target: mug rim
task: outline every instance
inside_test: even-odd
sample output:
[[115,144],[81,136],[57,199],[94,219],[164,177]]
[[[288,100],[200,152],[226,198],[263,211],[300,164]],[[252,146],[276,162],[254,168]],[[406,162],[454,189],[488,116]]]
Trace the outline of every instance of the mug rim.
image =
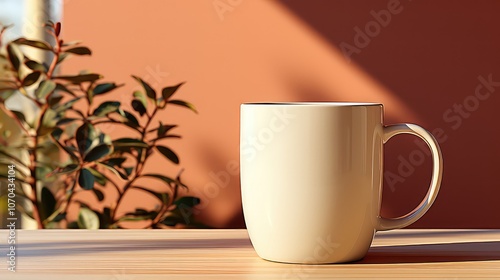
[[315,101],[311,102],[245,102],[240,104],[243,106],[264,106],[268,105],[283,106],[321,106],[340,107],[344,107],[367,106],[383,106],[383,103],[367,102],[353,102],[347,101],[347,102],[319,101]]

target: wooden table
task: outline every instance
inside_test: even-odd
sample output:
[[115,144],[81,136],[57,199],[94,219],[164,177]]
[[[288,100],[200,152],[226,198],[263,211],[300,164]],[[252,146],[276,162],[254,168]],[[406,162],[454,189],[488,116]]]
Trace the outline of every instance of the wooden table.
[[16,253],[17,273],[8,272],[6,262],[8,230],[0,230],[0,245],[1,261],[0,279],[5,280],[15,279],[88,280],[100,279],[113,280],[184,279],[289,279],[390,278],[397,279],[420,278],[459,279],[490,278],[500,279],[500,230],[400,230],[378,233],[367,256],[359,262],[346,264],[320,265],[297,265],[274,263],[260,259],[252,248],[246,230],[108,230],[96,231],[62,230],[26,231],[20,230],[16,232],[17,249]]

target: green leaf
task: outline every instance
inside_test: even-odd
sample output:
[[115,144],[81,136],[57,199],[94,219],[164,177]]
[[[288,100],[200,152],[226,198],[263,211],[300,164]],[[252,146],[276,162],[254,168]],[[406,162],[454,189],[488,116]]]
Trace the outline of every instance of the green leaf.
[[[43,80],[35,91],[35,96],[40,99],[46,98],[47,96],[53,92],[56,88],[56,83],[50,80]],[[35,73],[40,73],[38,72],[32,72]]]
[[124,111],[125,119],[126,117],[127,121],[126,124],[134,128],[138,128],[140,125],[137,119],[134,115],[127,111]]
[[34,47],[39,49],[52,51],[52,47],[51,47],[46,43],[41,41],[29,40],[25,38],[20,38],[13,41],[13,43],[15,43],[19,45],[24,45]]
[[151,174],[143,174],[143,177],[149,177],[158,179],[163,181],[169,185],[169,186],[173,186],[170,184],[175,184],[179,182],[169,177],[159,174],[155,174],[149,173]]
[[192,208],[201,203],[201,201],[199,198],[190,196],[187,196],[177,199],[174,203],[177,207]]
[[104,161],[102,162],[105,164],[112,166],[116,166],[121,167],[121,165],[125,162],[127,158],[122,157],[119,157],[115,158],[111,158]]
[[175,86],[167,87],[163,88],[162,92],[162,96],[165,101],[167,101],[179,88],[180,87],[185,83],[183,82]]
[[89,167],[86,168],[91,172],[95,179],[95,180],[99,185],[104,186],[107,182],[107,180],[105,176],[101,173],[93,168]]
[[148,148],[149,147],[148,144],[138,139],[130,138],[121,138],[114,140],[112,143],[115,148],[124,147],[144,148]]
[[32,85],[37,82],[41,75],[41,73],[37,71],[36,71],[29,74],[24,78],[22,82],[22,86],[27,87]]
[[178,224],[186,224],[186,220],[182,217],[178,215],[176,215],[170,214],[170,215],[165,217],[160,223],[164,224],[164,225],[172,227],[177,225]]
[[156,101],[156,93],[154,89],[147,83],[140,78],[135,76],[131,76],[135,79],[141,84],[145,91],[147,96],[152,99]]
[[48,103],[50,107],[55,107],[53,106],[58,105],[63,98],[63,96],[57,93],[53,93],[55,94],[51,94],[49,98]]
[[92,189],[92,190],[96,196],[98,200],[98,201],[102,201],[104,200],[104,196],[103,192],[95,188]]
[[97,116],[102,117],[110,113],[115,112],[119,109],[120,105],[120,102],[114,101],[106,101],[101,104],[94,110],[93,115]]
[[156,145],[157,150],[164,156],[171,161],[176,164],[179,164],[179,159],[177,155],[169,148],[165,146],[158,145],[157,147]]
[[48,71],[43,64],[37,62],[32,60],[27,60],[25,63],[26,66],[30,69],[34,71],[46,72]]
[[104,94],[111,91],[115,89],[119,86],[114,83],[103,83],[95,86],[95,89],[94,87],[93,92],[95,96],[97,95]]
[[56,174],[66,174],[71,173],[77,170],[79,166],[78,164],[69,164],[64,167],[56,171]]
[[189,109],[196,113],[198,113],[194,105],[185,101],[181,100],[169,100],[168,103],[177,105],[188,108]]
[[82,169],[79,175],[78,182],[81,188],[85,189],[86,190],[90,190],[94,188],[95,179],[91,172],[86,168]]
[[59,58],[58,56],[57,64],[59,64],[65,60],[70,54],[66,53],[60,53]]
[[17,89],[0,89],[0,102],[4,102],[12,96],[17,92]]
[[146,109],[141,101],[137,99],[133,99],[131,102],[131,104],[132,108],[142,116],[147,113]]
[[78,146],[79,151],[81,155],[82,155],[86,154],[87,150],[91,147],[93,142],[98,136],[98,134],[95,129],[93,125],[85,122],[78,128],[75,135]]
[[56,86],[56,90],[58,91],[62,91],[67,93],[75,97],[76,97],[76,95],[64,85],[63,85],[59,83],[57,83]]
[[28,124],[27,123],[26,119],[23,113],[19,111],[13,110],[10,111],[16,116],[16,117],[20,122]]
[[55,107],[54,110],[58,112],[62,112],[67,110],[71,108],[72,108],[73,105],[83,97],[77,97],[67,102]]
[[97,214],[93,211],[90,209],[85,207],[81,207],[79,213],[77,223],[78,223],[78,227],[82,229],[99,229],[99,218]]
[[104,157],[112,152],[112,147],[106,144],[100,144],[93,148],[88,152],[84,158],[85,163],[86,162],[91,162],[96,161]]
[[102,76],[98,74],[96,74],[90,73],[92,74],[84,74],[73,76],[57,76],[52,78],[55,79],[59,79],[68,81],[74,84],[80,84],[84,82],[93,82],[101,78],[102,78]]
[[97,164],[106,168],[111,171],[116,175],[123,179],[123,180],[127,180],[128,178],[129,177],[125,174],[119,171],[115,168],[112,166],[108,165],[104,163],[97,162]]
[[52,222],[59,222],[65,219],[66,217],[66,213],[60,213],[56,215],[52,220]]
[[91,55],[92,53],[90,49],[86,47],[76,47],[65,50],[64,52],[69,53],[70,53],[78,55]]
[[138,99],[143,105],[145,109],[146,107],[147,109],[148,104],[147,99],[143,92],[139,91],[135,91],[133,94],[134,98]]
[[75,118],[64,118],[60,120],[57,123],[58,126],[61,125],[67,124],[73,122],[80,119]]
[[127,176],[130,176],[132,173],[134,169],[134,167],[123,167],[123,170],[126,172]]
[[8,44],[7,47],[7,52],[9,60],[11,63],[15,71],[19,71],[20,65],[21,63],[20,54],[18,54],[18,52],[12,44]]
[[40,216],[41,214],[41,219],[44,220],[48,218],[54,211],[56,206],[57,201],[52,193],[48,188],[44,187],[43,186],[41,193],[41,199],[40,203],[41,207],[41,211]]

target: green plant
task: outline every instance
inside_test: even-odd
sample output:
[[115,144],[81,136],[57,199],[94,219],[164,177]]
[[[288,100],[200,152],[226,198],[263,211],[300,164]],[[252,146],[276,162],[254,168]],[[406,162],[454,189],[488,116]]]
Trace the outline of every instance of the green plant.
[[[91,55],[90,49],[77,43],[67,43],[60,38],[61,23],[51,23],[46,24],[47,31],[53,38],[53,43],[20,38],[2,45],[2,35],[7,27],[0,26],[0,110],[0,179],[8,180],[9,165],[16,165],[16,199],[24,199],[26,203],[18,203],[18,209],[36,221],[39,228],[57,227],[80,228],[120,228],[125,221],[147,221],[146,228],[160,228],[186,224],[193,225],[192,210],[200,201],[197,197],[180,196],[180,188],[187,188],[180,180],[181,171],[174,177],[150,173],[145,170],[145,165],[154,153],[162,154],[169,162],[179,165],[178,155],[163,143],[181,137],[173,132],[177,125],[163,123],[155,118],[159,112],[171,106],[181,106],[196,112],[195,106],[185,101],[171,98],[184,83],[163,88],[160,95],[146,82],[137,76],[132,76],[141,86],[144,91],[134,91],[131,103],[134,112],[126,111],[118,101],[102,99],[122,85],[111,82],[101,82],[102,76],[96,73],[82,72],[76,75],[57,75],[57,69],[71,55]],[[123,199],[133,189],[154,195],[158,202],[157,207],[137,207],[134,212],[119,214]],[[98,210],[75,198],[77,192],[93,192],[100,202],[106,197],[102,190],[110,186],[116,191],[116,200]],[[28,119],[23,112],[8,109],[5,102],[15,94],[22,94],[25,101],[33,104],[36,108],[34,118]],[[113,139],[99,128],[104,124],[109,126],[124,126],[137,136]],[[23,52],[23,48],[34,48],[47,52],[51,55],[50,65],[31,59]],[[139,179],[149,178],[162,183],[166,187],[160,192],[141,186]],[[67,221],[68,208],[71,203],[81,204],[77,221]],[[98,99],[105,100],[96,105]],[[124,181],[117,183],[117,177]]]

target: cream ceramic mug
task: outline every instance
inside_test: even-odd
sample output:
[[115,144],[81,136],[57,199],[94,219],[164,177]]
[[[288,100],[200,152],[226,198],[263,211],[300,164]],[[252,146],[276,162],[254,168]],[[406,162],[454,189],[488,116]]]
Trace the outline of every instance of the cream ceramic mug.
[[[369,249],[375,232],[406,227],[422,217],[431,206],[437,196],[441,182],[443,163],[440,149],[434,137],[424,129],[414,124],[383,125],[383,105],[375,103],[314,102],[309,103],[246,103],[241,105],[240,150],[241,185],[243,209],[246,224],[251,241],[258,255],[264,259],[280,262],[313,264],[349,262],[363,258]],[[429,190],[420,204],[411,212],[399,218],[389,219],[380,216],[383,163],[383,144],[392,137],[403,132],[420,137],[427,143],[432,153],[433,171]]]

